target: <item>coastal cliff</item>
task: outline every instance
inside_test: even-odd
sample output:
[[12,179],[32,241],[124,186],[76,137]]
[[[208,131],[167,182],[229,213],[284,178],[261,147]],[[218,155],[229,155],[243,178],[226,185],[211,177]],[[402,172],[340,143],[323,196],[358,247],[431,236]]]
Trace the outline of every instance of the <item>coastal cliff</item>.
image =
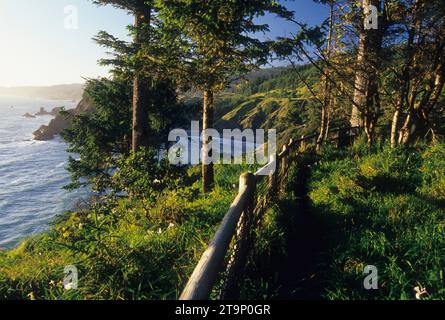
[[43,125],[37,130],[33,134],[35,140],[43,141],[52,140],[64,130],[70,128],[72,124],[72,120],[73,116],[81,114],[89,113],[93,110],[91,103],[87,98],[83,98],[79,103],[76,108],[67,110],[67,113],[58,113],[54,119],[50,121],[49,125]]

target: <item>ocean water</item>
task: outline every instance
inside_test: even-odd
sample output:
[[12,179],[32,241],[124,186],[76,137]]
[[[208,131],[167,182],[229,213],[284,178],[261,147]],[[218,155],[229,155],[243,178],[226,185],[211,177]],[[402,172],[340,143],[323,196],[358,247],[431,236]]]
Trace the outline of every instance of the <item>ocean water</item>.
[[77,201],[87,196],[86,190],[68,191],[62,189],[70,180],[68,173],[65,169],[69,155],[66,151],[66,145],[60,138],[50,141],[34,141],[32,133],[44,124],[48,124],[53,116],[42,116],[35,118],[26,118],[22,116],[27,112],[34,114],[42,107],[49,111],[53,108],[63,106],[67,108],[75,107],[76,103],[72,101],[57,101],[7,97],[0,97],[0,248],[10,248],[15,246],[24,238],[45,231],[56,216],[73,207]]

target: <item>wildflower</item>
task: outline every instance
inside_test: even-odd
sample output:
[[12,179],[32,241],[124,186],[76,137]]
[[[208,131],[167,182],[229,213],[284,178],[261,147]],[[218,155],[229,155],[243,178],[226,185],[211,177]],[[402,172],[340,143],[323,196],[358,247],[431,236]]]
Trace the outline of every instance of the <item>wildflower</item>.
[[160,228],[159,227],[158,234],[161,234],[162,233],[162,229]]
[[174,227],[175,225],[172,223],[170,223],[168,227],[168,229],[170,229]]

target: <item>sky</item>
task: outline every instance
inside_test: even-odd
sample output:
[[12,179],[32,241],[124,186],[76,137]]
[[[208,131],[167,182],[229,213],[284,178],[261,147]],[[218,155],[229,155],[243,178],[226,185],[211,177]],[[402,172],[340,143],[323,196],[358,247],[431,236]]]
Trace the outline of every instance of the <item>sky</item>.
[[[42,86],[73,83],[82,83],[84,78],[89,78],[108,75],[107,67],[98,66],[97,60],[105,56],[106,49],[99,47],[92,39],[100,30],[104,30],[122,39],[128,39],[128,31],[126,26],[132,23],[133,18],[124,11],[109,6],[105,7],[98,7],[92,4],[90,0],[0,0],[0,87],[25,86]],[[280,1],[291,10],[295,11],[297,20],[313,25],[321,22],[327,18],[328,14],[327,8],[310,0]],[[295,26],[272,16],[265,16],[261,21],[269,24],[271,31],[266,37],[288,36],[295,31]]]

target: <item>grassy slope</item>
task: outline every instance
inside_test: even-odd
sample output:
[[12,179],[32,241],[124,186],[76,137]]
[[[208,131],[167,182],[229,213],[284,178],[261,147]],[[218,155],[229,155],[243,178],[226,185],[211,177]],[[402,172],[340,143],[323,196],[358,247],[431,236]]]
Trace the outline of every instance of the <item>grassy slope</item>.
[[[220,119],[215,123],[218,129],[234,128],[271,129],[276,129],[281,141],[310,132],[313,132],[316,128],[318,116],[316,115],[318,108],[313,107],[314,101],[308,89],[292,69],[281,68],[276,70],[271,68],[267,73],[258,72],[252,75],[249,83],[239,85],[218,95],[216,101],[216,119]],[[317,83],[317,76],[314,67],[302,66],[299,70],[300,75],[309,83]]]
[[[216,127],[222,129],[230,128],[275,129],[281,139],[288,139],[295,136],[301,136],[303,132],[308,132],[302,127],[303,121],[298,115],[304,113],[304,105],[306,100],[296,95],[279,90],[276,90],[265,93],[257,93],[246,97],[242,97],[236,94],[230,93],[226,93],[220,101],[220,104],[230,102],[235,107],[223,115],[221,119],[216,123]],[[293,125],[289,124],[293,121]]]
[[[304,286],[286,289],[286,283],[299,280],[283,278],[280,273],[291,270],[283,264],[297,262],[301,259],[300,252],[295,252],[297,260],[287,258],[287,248],[295,246],[295,240],[289,232],[300,233],[298,226],[303,220],[298,218],[302,210],[294,206],[302,199],[291,192],[287,193],[266,214],[261,228],[256,231],[256,239],[243,284],[242,297],[249,298],[304,297],[308,295],[330,299],[413,299],[415,286],[425,286],[433,299],[445,299],[443,268],[445,264],[445,144],[432,147],[420,146],[410,151],[394,150],[384,147],[373,153],[358,150],[348,151],[328,151],[324,160],[313,168],[309,184],[309,199],[317,221],[318,234],[323,235],[321,251],[312,271],[310,265],[299,271],[316,273],[319,293],[308,292]],[[206,197],[198,194],[198,183],[180,190],[164,194],[154,203],[126,199],[95,206],[88,210],[66,215],[58,221],[50,232],[27,240],[14,250],[0,252],[0,298],[61,299],[173,299],[177,297],[234,196],[239,173],[249,169],[245,167],[219,166],[217,170],[217,188]],[[80,270],[80,290],[64,291],[62,287],[63,267],[75,264]],[[363,269],[365,265],[376,265],[379,272],[379,290],[367,291],[363,289]],[[196,168],[189,173],[193,176],[199,174]]]
[[[51,299],[170,299],[177,298],[187,279],[234,197],[239,174],[249,168],[242,166],[218,166],[216,176],[217,186],[213,192],[207,195],[199,195],[199,182],[189,187],[163,194],[153,204],[143,200],[134,200],[122,199],[94,205],[90,209],[74,213],[67,213],[56,223],[49,232],[25,241],[16,249],[8,251],[0,251],[0,299],[10,298]],[[79,290],[64,291],[62,287],[63,270],[66,265],[76,265],[79,270]],[[197,177],[199,167],[191,170],[190,174]]]
[[[331,299],[413,299],[415,286],[427,287],[430,299],[445,299],[445,254],[445,145],[441,144],[431,147],[420,146],[408,151],[394,150],[384,147],[378,152],[372,154],[333,156],[315,167],[310,184],[310,199],[325,238],[325,249],[321,256],[319,276],[323,297]],[[374,265],[378,268],[379,280],[379,290],[366,291],[363,287],[363,270],[366,265]]]

